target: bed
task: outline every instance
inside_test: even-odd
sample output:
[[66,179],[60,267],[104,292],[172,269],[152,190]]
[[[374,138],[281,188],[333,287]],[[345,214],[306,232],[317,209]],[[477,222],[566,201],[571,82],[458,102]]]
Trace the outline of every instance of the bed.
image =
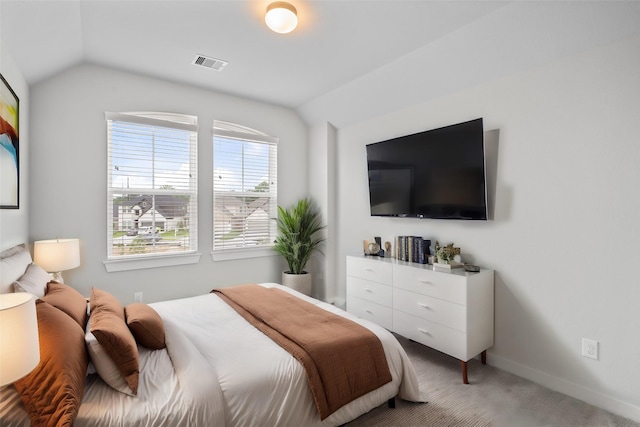
[[[275,283],[263,283],[262,287],[279,289],[320,308],[356,322],[374,333],[382,344],[391,377],[391,381],[343,406],[321,421],[303,367],[294,357],[249,323],[215,293],[149,304],[162,320],[166,348],[151,350],[137,343],[139,359],[139,378],[136,397],[117,391],[96,374],[87,374],[74,426],[164,426],[332,426],[344,424],[396,397],[417,402],[423,401],[414,370],[405,352],[391,333],[377,325],[355,317],[331,305],[314,299]],[[0,388],[0,426],[30,426],[29,416],[15,386]]]

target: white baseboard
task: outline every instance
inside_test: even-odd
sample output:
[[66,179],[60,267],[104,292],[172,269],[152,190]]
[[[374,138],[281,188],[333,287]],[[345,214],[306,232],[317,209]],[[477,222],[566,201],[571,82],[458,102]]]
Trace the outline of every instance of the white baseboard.
[[543,386],[583,401],[618,415],[635,421],[640,423],[640,407],[571,382],[548,374],[546,373],[490,353],[487,362],[490,365],[539,384]]

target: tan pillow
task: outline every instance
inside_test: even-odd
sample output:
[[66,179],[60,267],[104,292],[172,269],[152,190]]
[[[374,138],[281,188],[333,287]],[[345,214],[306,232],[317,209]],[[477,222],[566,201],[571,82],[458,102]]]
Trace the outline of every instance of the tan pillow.
[[160,316],[153,308],[146,304],[140,303],[134,303],[125,307],[125,314],[127,325],[138,343],[147,348],[155,350],[165,348],[165,335],[163,322]]
[[90,301],[91,313],[91,322],[90,331],[98,341],[106,353],[116,365],[133,394],[137,394],[139,375],[139,362],[137,344],[126,324],[124,318],[124,308],[118,300],[106,292],[93,287]]
[[74,320],[60,310],[41,300],[37,300],[36,305],[39,335],[40,362],[30,374],[14,383],[28,412],[33,426],[72,426],[78,413],[82,399],[88,362],[84,339],[84,332]]
[[85,341],[88,354],[90,360],[89,369],[93,366],[94,370],[104,382],[119,392],[133,396],[134,395],[121,373],[118,367],[104,349],[95,337],[90,331],[90,325],[92,321],[90,316],[87,326],[85,337]]
[[47,285],[47,289],[43,298],[41,299],[61,310],[69,315],[80,325],[83,330],[86,326],[87,318],[87,305],[86,298],[81,295],[77,290],[67,285],[54,281],[50,281]]

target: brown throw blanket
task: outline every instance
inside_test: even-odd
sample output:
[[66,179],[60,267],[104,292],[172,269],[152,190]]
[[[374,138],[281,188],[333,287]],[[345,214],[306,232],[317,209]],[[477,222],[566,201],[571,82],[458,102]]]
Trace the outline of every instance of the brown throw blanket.
[[276,288],[268,288],[258,285],[242,285],[240,286],[212,290],[248,321],[295,357],[305,369],[311,391],[322,420],[346,404],[367,393],[391,381],[391,376],[381,342],[375,334],[356,323],[311,304]]

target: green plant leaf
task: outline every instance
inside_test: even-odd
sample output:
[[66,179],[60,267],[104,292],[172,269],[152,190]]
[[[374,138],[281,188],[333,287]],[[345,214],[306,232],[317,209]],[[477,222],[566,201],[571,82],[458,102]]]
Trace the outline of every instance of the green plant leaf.
[[326,239],[315,235],[325,227],[321,223],[320,214],[312,205],[310,199],[301,199],[293,206],[287,209],[278,205],[278,212],[277,225],[279,234],[276,238],[274,248],[278,253],[284,257],[288,265],[289,271],[293,274],[302,274],[307,263],[315,252],[319,250],[319,246]]

